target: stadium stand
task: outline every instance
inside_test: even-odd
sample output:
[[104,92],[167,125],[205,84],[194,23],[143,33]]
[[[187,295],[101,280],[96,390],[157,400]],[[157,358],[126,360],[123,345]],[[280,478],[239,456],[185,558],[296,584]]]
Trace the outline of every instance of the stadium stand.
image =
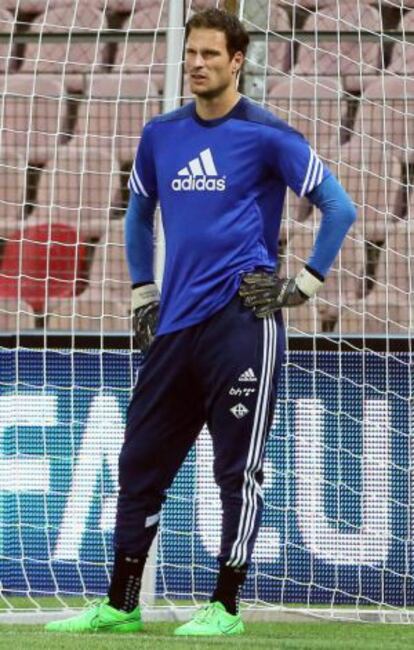
[[331,169],[336,172],[341,182],[357,206],[359,227],[363,230],[365,239],[371,242],[383,242],[389,224],[396,221],[403,216],[401,212],[403,186],[401,178],[401,166],[399,161],[383,144],[370,139],[353,136],[349,142],[342,146],[336,159],[338,164],[330,163]]
[[[364,271],[364,253],[363,242],[360,232],[353,228],[347,236],[340,254],[316,299],[297,309],[289,310],[289,326],[304,332],[314,332],[316,326],[319,331],[331,331],[338,317],[338,305],[341,301],[355,300],[362,295]],[[296,221],[289,226],[289,244],[285,263],[283,271],[293,276],[299,272],[308,259],[314,242],[315,224],[310,222],[300,223]]]
[[36,203],[33,211],[27,222],[36,226],[48,222],[64,223],[78,229],[80,241],[86,241],[99,238],[105,230],[111,214],[111,207],[115,206],[120,189],[119,166],[111,151],[103,148],[95,149],[78,147],[75,142],[58,148],[55,158],[49,160],[40,176]]
[[14,333],[24,330],[32,330],[35,326],[35,316],[28,305],[21,299],[17,300],[12,298],[6,298],[2,297],[0,301],[0,331]]
[[2,152],[19,152],[26,160],[38,165],[45,164],[46,160],[52,156],[57,146],[63,143],[67,137],[65,133],[67,122],[67,107],[60,82],[56,76],[27,74],[15,74],[0,77],[0,108],[2,119],[0,134],[0,147]]
[[352,92],[361,91],[364,85],[365,76],[377,74],[378,70],[381,66],[381,46],[380,41],[376,42],[367,41],[363,42],[349,40],[340,40],[336,37],[332,40],[318,40],[318,31],[353,31],[356,27],[373,32],[381,32],[381,18],[377,9],[368,5],[362,6],[358,3],[346,1],[331,6],[327,5],[321,12],[310,14],[301,29],[315,34],[315,40],[303,43],[299,46],[297,62],[294,69],[295,74],[302,75],[322,75],[335,76],[340,75],[345,89]]
[[90,271],[88,288],[79,296],[74,296],[69,300],[55,300],[50,303],[48,326],[50,330],[65,330],[73,327],[80,330],[96,331],[101,329],[105,331],[130,331],[130,280],[123,249],[124,245],[124,230],[122,221],[116,221],[111,224],[106,233],[95,247],[95,252]]
[[268,44],[261,40],[251,40],[244,72],[244,92],[253,98],[263,98],[266,94],[266,87],[275,84],[281,75],[283,80],[291,66],[291,39],[279,40],[272,39],[272,32],[290,32],[291,28],[290,20],[285,10],[276,4],[272,6],[268,20],[269,25],[260,22],[260,17],[263,22],[263,13],[257,15],[254,11],[255,5],[249,5],[250,12],[246,13],[248,20],[247,27],[251,29],[270,30]]
[[355,118],[354,129],[354,137],[364,137],[366,146],[369,139],[385,144],[401,162],[406,163],[412,160],[414,149],[414,115],[412,105],[414,94],[414,79],[408,77],[386,76],[381,79],[371,82],[366,88]]
[[[392,51],[390,63],[387,70],[392,73],[404,75],[412,75],[414,71],[414,43],[408,41],[403,43],[401,41],[397,41],[394,45]],[[402,17],[397,29],[403,32],[408,31],[414,31],[414,11],[410,11]]]
[[[11,47],[11,43],[1,42],[0,45],[0,74],[6,72],[14,59],[11,57],[12,53]],[[0,8],[0,33],[11,33],[13,26],[13,15],[5,9]]]
[[80,103],[73,139],[82,147],[96,147],[113,148],[121,165],[131,164],[135,156],[139,134],[142,129],[144,123],[160,112],[160,103],[156,87],[150,83],[148,79],[140,75],[122,75],[113,73],[106,75],[94,75],[87,81],[88,91]]
[[388,228],[386,242],[380,253],[377,272],[373,284],[372,291],[361,300],[345,302],[340,312],[340,317],[334,330],[345,334],[358,332],[368,334],[376,333],[397,334],[406,335],[414,316],[414,308],[412,300],[412,278],[411,274],[412,262],[412,252],[414,248],[414,222],[408,220],[398,224],[394,224]]
[[84,289],[87,272],[87,247],[78,241],[78,235],[76,230],[64,224],[48,223],[33,226],[27,223],[11,234],[5,245],[0,270],[0,291],[1,303],[5,297],[17,300],[20,295],[36,314],[43,314],[49,300],[55,297],[70,296]]
[[[288,121],[292,126],[301,132],[318,151],[323,151],[326,160],[334,159],[338,149],[338,140],[341,124],[345,117],[347,110],[346,101],[339,99],[341,95],[341,84],[337,78],[323,77],[319,78],[309,77],[289,77],[270,86],[267,98],[268,108],[281,118]],[[301,221],[309,214],[310,205],[306,198],[300,200],[293,192],[289,192],[288,201],[285,207],[286,214]]]
[[[70,34],[66,42],[43,42],[41,36],[38,41],[28,43],[25,49],[21,72],[52,73],[59,74],[64,80],[65,85],[71,92],[80,92],[83,88],[84,76],[96,70],[105,69],[105,47],[95,36],[86,42],[71,42]],[[95,30],[108,28],[104,14],[95,7],[82,1],[54,7],[48,6],[45,12],[35,17],[30,26],[30,32],[40,34],[44,32],[68,34],[71,30]]]
[[17,152],[11,152],[7,154],[0,154],[0,238],[7,238],[17,229],[22,220],[24,215],[25,177],[25,159],[17,154]]
[[[125,32],[125,41],[118,44],[114,65],[114,70],[122,70],[123,72],[140,74],[156,86],[158,92],[162,93],[164,80],[166,49],[165,39],[161,38],[157,33],[157,28],[166,26],[166,11],[160,12],[157,6],[141,7],[124,21],[123,28]],[[154,37],[148,40],[134,41],[128,39],[128,30],[154,30]]]

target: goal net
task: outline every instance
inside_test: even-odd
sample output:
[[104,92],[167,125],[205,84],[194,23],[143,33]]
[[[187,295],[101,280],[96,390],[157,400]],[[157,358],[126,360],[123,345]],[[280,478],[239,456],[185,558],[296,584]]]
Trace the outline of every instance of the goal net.
[[[64,613],[106,593],[113,559],[112,542],[117,490],[117,460],[122,441],[127,406],[138,365],[131,338],[130,285],[123,248],[123,223],[128,195],[127,182],[142,127],[152,116],[191,100],[182,68],[183,21],[195,10],[217,4],[206,0],[3,0],[0,15],[0,613],[60,610]],[[414,115],[414,1],[229,0],[221,5],[240,15],[250,33],[251,43],[239,90],[300,130],[337,176],[358,207],[358,217],[318,298],[287,314],[288,350],[265,462],[264,515],[242,601],[251,611],[297,613],[357,620],[410,621],[414,602],[412,533],[412,378],[414,200],[413,185]],[[143,597],[149,612],[175,612],[208,598],[216,576],[221,507],[212,472],[212,446],[204,429],[171,488],[146,573]],[[320,217],[307,200],[288,192],[280,238],[281,273],[295,274],[308,259]],[[159,227],[158,280],[162,274],[162,233]]]

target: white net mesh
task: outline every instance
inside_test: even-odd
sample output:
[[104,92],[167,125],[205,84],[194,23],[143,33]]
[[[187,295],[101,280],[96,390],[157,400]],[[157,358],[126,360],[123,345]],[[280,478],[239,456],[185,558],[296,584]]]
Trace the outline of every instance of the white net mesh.
[[[127,404],[137,365],[130,352],[130,282],[123,254],[123,217],[128,196],[127,181],[142,125],[163,108],[163,100],[188,101],[186,81],[175,98],[165,98],[166,77],[174,62],[167,60],[168,2],[149,0],[5,0],[0,11],[0,331],[0,611],[77,606],[106,591],[112,558],[112,537],[117,485],[116,470]],[[240,90],[299,129],[334,171],[357,205],[358,218],[326,283],[315,301],[288,314],[289,348],[265,465],[264,518],[244,596],[247,602],[274,610],[300,603],[304,611],[361,620],[380,614],[406,622],[413,600],[410,416],[412,381],[414,203],[412,189],[413,142],[414,2],[249,0],[226,4],[240,14],[252,37]],[[211,471],[211,446],[204,432],[175,481],[166,505],[144,595],[162,605],[195,602],[209,594],[215,574],[221,509]],[[308,258],[320,217],[308,202],[288,193],[280,241],[282,270],[294,275]],[[186,3],[184,13],[218,3],[202,1]],[[100,349],[104,335],[121,335],[108,349]],[[77,332],[98,335],[93,339],[78,339]],[[52,343],[52,333],[63,337]]]

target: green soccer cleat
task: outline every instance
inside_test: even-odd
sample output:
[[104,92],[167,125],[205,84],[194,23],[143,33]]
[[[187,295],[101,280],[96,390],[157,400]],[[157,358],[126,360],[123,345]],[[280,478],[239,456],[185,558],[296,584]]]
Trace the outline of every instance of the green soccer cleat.
[[173,633],[178,636],[212,636],[239,635],[244,633],[245,629],[240,615],[233,615],[227,612],[224,606],[220,602],[216,601],[208,604],[198,611],[190,621],[179,627]]
[[50,622],[45,627],[46,631],[66,633],[66,632],[83,633],[129,633],[138,632],[144,627],[141,618],[140,607],[135,608],[132,612],[128,613],[120,611],[112,607],[108,603],[109,599],[106,597],[103,601],[95,604],[83,612],[76,616],[66,619]]

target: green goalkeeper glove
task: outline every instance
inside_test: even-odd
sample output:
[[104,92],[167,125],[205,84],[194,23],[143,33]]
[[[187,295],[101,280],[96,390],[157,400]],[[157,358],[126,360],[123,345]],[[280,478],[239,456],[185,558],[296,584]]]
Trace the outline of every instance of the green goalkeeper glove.
[[139,286],[133,287],[132,294],[133,326],[136,345],[140,352],[146,354],[155,337],[159,308],[160,295],[157,286],[153,283]]
[[279,278],[276,272],[262,271],[254,271],[244,275],[239,290],[239,294],[242,298],[245,306],[252,308],[257,317],[263,318],[272,314],[277,310],[286,307],[292,307],[301,305],[314,295],[324,282],[305,267],[295,278]]

